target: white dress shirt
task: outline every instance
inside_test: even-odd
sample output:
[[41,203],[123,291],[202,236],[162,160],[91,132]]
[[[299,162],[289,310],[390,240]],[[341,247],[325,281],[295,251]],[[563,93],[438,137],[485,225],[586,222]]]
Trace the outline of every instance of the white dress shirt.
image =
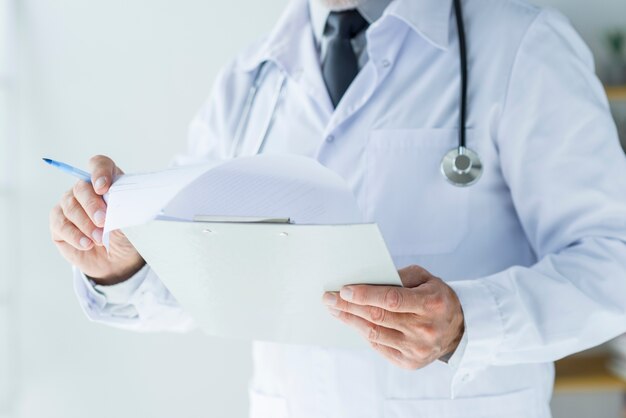
[[[309,4],[311,23],[313,30],[321,64],[325,63],[328,42],[328,38],[326,22],[331,11],[319,1],[310,1]],[[392,0],[365,0],[356,9],[370,25],[380,18],[391,1]],[[366,30],[363,30],[352,39],[351,43],[357,59],[359,69],[364,67],[368,59],[367,49]]]
[[[417,263],[446,281],[457,294],[464,311],[466,344],[450,365],[438,361],[420,370],[400,370],[371,350],[338,350],[254,342],[254,375],[251,382],[251,415],[255,418],[298,417],[368,418],[389,417],[549,417],[554,360],[598,344],[626,330],[626,165],[602,85],[594,75],[592,55],[568,22],[557,12],[534,7],[521,0],[464,0],[470,69],[467,145],[481,155],[485,174],[472,188],[457,188],[445,182],[438,168],[443,155],[458,144],[459,72],[458,38],[450,0],[394,0],[365,32],[368,59],[335,110],[320,75],[320,56],[307,0],[292,0],[270,36],[246,50],[225,67],[216,81],[211,97],[191,124],[188,151],[176,159],[176,164],[230,158],[235,130],[256,72],[262,62],[270,62],[269,71],[258,91],[239,155],[289,153],[313,157],[343,177],[351,187],[367,220],[378,223],[397,268]],[[193,328],[193,322],[148,266],[129,281],[109,289],[91,285],[77,272],[75,284],[81,304],[90,319],[129,329],[183,331]]]

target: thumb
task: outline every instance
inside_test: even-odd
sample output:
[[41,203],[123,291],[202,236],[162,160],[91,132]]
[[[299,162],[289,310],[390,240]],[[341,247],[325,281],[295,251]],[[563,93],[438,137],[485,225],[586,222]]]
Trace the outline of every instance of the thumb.
[[399,270],[398,272],[403,285],[406,288],[414,288],[419,286],[433,279],[435,277],[425,269],[421,267],[416,265],[412,265]]
[[96,193],[101,196],[107,193],[117,175],[121,174],[121,170],[117,168],[113,160],[106,156],[98,155],[90,159],[89,163],[92,175],[92,183]]

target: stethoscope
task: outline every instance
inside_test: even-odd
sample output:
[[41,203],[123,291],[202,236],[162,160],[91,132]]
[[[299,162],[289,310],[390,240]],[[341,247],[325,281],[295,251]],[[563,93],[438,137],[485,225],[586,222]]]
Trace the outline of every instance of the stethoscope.
[[[459,38],[459,46],[461,73],[461,88],[459,118],[459,131],[458,146],[446,153],[441,162],[440,167],[442,175],[451,184],[458,187],[466,187],[475,184],[481,177],[483,170],[482,163],[478,154],[466,146],[466,133],[468,90],[467,44],[461,0],[454,0],[454,8]],[[239,120],[235,131],[233,147],[233,154],[238,156],[257,94],[267,74],[267,65],[268,61],[264,61],[255,72],[253,82],[241,112]],[[286,83],[286,76],[283,76],[278,93],[275,98],[269,123],[261,140],[261,144],[264,143],[274,118],[275,112]]]

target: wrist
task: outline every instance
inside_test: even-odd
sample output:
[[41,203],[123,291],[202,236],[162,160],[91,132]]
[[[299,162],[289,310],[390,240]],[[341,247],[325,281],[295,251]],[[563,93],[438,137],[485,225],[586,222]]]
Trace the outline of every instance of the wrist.
[[456,308],[456,312],[453,316],[450,327],[453,331],[449,342],[444,351],[444,355],[440,358],[445,358],[449,359],[454,353],[458,347],[465,333],[465,318],[461,303],[458,297],[452,288],[450,288],[453,303]]
[[95,283],[95,284],[103,286],[112,286],[126,281],[138,273],[146,264],[144,258],[139,258],[136,262],[120,269],[104,274],[92,275],[85,272],[86,277]]
[[462,319],[460,326],[456,328],[457,330],[456,336],[452,340],[446,349],[444,355],[440,358],[446,361],[451,357],[452,357],[455,352],[459,346],[460,343],[465,332],[464,322]]

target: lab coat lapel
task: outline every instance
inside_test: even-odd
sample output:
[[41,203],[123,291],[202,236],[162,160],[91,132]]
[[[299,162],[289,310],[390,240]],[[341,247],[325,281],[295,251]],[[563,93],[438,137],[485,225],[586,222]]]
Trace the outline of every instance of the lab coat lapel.
[[410,30],[414,31],[436,47],[442,49],[447,49],[449,42],[449,30],[452,0],[398,0],[391,3],[382,17],[371,25],[367,32],[367,45],[369,60],[365,67],[359,73],[337,107],[326,130],[331,131],[350,118],[364,106],[391,72],[393,68],[400,49]]
[[332,131],[350,118],[362,108],[369,100],[393,69],[395,61],[408,32],[408,27],[402,24],[398,25],[395,18],[388,16],[383,16],[369,28],[366,35],[369,60],[354,80],[338,105],[329,123],[327,130]]
[[313,99],[328,119],[333,111],[332,103],[326,89],[321,72],[321,66],[319,56],[315,46],[313,30],[307,0],[291,0],[287,8],[274,29],[255,54],[251,54],[246,60],[242,62],[241,68],[247,71],[251,71],[258,67],[263,61],[272,61],[299,87],[303,89],[305,93]]

